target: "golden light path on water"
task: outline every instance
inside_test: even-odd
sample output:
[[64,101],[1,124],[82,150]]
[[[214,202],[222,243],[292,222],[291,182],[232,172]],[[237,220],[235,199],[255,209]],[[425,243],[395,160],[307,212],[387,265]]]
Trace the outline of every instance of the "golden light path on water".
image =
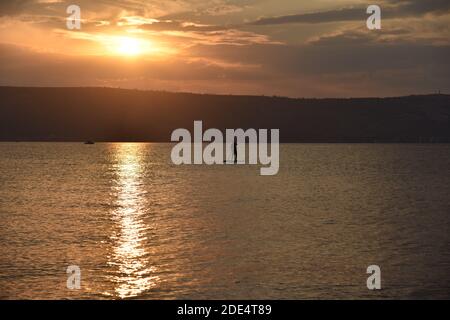
[[117,199],[112,214],[112,218],[118,230],[112,234],[111,238],[113,242],[113,252],[107,264],[117,270],[111,280],[115,283],[114,296],[121,298],[136,297],[155,286],[159,277],[154,276],[155,268],[150,265],[148,248],[146,246],[148,226],[144,221],[147,205],[146,196],[143,183],[145,144],[116,144],[116,166],[115,170],[117,175],[115,188]]

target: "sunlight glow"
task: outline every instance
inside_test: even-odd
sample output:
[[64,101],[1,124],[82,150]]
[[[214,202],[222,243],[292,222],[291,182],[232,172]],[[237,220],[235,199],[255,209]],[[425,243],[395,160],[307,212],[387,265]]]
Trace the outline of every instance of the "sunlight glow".
[[121,55],[128,56],[134,56],[142,54],[150,49],[150,44],[147,42],[145,42],[136,38],[126,37],[120,37],[115,40],[115,52],[116,52]]

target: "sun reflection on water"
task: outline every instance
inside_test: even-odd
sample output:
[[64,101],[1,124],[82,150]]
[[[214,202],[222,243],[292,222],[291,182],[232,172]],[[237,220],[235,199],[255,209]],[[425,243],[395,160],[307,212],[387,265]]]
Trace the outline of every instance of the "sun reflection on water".
[[147,205],[145,191],[143,184],[144,166],[144,144],[118,144],[115,151],[116,161],[115,171],[117,176],[114,187],[117,199],[112,214],[112,218],[118,230],[112,234],[111,238],[113,242],[113,251],[109,258],[108,265],[116,269],[113,277],[115,296],[122,298],[136,297],[155,286],[158,279],[154,274],[156,270],[150,263],[148,250],[146,246],[148,226],[144,221]]

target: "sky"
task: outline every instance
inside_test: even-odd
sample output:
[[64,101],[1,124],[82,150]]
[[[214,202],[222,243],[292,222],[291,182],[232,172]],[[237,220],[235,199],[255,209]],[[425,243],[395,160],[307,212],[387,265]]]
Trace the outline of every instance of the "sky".
[[[13,0],[0,2],[0,86],[92,86],[223,94],[273,95],[295,97],[379,97],[441,92],[450,94],[450,0],[375,0],[370,2],[357,0],[143,0]],[[374,4],[381,7],[381,30],[369,30],[366,25],[367,7]],[[81,29],[67,29],[67,7],[74,4],[81,8]]]

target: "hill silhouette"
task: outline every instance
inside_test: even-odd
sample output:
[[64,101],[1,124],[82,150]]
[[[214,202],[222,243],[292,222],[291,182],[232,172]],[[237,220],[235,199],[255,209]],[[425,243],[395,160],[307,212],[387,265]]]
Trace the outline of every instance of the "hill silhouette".
[[450,142],[450,96],[440,94],[385,98],[320,99],[299,99],[276,97],[254,96],[214,95],[130,90],[109,88],[54,88],[0,87],[0,141],[81,141],[85,140],[106,141],[170,141],[171,132],[178,127],[193,130],[193,120],[203,120],[204,130],[208,128],[269,128],[279,128],[281,142]]

